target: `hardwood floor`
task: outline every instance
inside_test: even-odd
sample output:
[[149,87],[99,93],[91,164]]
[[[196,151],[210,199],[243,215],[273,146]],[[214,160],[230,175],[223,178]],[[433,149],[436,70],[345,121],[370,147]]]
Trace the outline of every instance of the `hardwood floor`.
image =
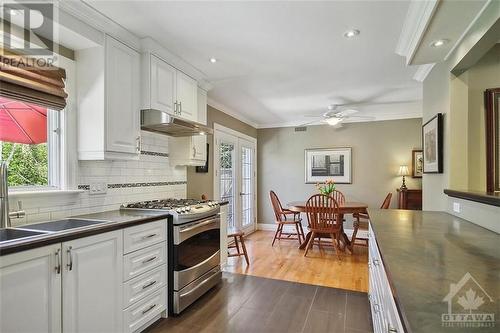
[[228,273],[224,273],[221,282],[178,316],[160,320],[152,327],[147,330],[148,333],[173,333],[196,332],[217,333],[236,332],[275,333],[279,332],[306,333],[324,333],[328,332],[343,333],[365,333],[372,332],[370,309],[367,294],[337,289]]
[[258,231],[244,238],[250,261],[250,266],[247,266],[242,257],[230,257],[224,271],[229,272],[316,285],[364,292],[368,292],[368,253],[367,248],[356,247],[354,254],[344,253],[342,261],[338,261],[332,246],[325,246],[320,250],[316,245],[309,252],[307,257],[303,257],[304,251],[298,249],[298,241],[286,240],[277,240],[273,248],[271,244],[274,233],[270,231]]

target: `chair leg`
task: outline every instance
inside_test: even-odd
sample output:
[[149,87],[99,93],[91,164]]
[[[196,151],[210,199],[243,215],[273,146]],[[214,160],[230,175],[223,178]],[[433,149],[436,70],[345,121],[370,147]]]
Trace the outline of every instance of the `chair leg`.
[[312,246],[314,241],[315,235],[315,234],[316,233],[312,232],[308,243],[306,249],[305,254],[304,252],[304,257],[306,257],[309,250]]
[[238,242],[237,236],[234,236],[234,240],[237,251],[238,256],[239,255],[241,254]]
[[340,251],[339,240],[338,233],[336,234],[331,234],[333,246],[334,246],[337,256],[338,260],[340,261],[342,259]]
[[274,246],[275,241],[278,237],[278,236],[280,229],[280,224],[278,224],[277,229],[272,242],[272,246]]
[[298,223],[301,233],[302,238],[305,242],[305,236],[302,225],[299,221]]
[[243,254],[245,258],[247,265],[248,267],[249,265],[249,261],[247,252],[243,237],[244,236],[240,236],[240,240],[243,252]]
[[281,224],[280,225],[278,239],[281,239],[282,237],[283,226],[285,225]]
[[297,236],[299,244],[300,247],[301,244],[301,238],[299,230],[298,223],[295,223],[295,227],[297,232]]
[[359,228],[359,217],[358,220],[353,222],[353,234],[351,240],[351,251],[353,254],[354,250],[354,247],[356,239],[357,232]]

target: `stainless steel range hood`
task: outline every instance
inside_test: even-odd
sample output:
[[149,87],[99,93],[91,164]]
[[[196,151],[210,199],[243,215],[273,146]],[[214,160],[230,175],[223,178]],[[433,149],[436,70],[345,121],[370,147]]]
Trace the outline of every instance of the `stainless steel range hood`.
[[180,137],[207,134],[213,134],[213,130],[210,128],[201,124],[177,118],[165,112],[153,109],[145,109],[141,111],[141,129],[144,130],[163,134],[175,137]]

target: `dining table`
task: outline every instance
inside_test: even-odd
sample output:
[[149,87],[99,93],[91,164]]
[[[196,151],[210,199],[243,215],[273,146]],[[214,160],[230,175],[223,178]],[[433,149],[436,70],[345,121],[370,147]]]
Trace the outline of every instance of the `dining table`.
[[[364,203],[358,202],[347,202],[339,203],[338,209],[339,220],[345,222],[344,215],[348,214],[352,214],[361,213],[366,214],[367,212],[368,205]],[[295,212],[302,213],[306,213],[306,201],[292,201],[287,204],[289,210]],[[347,249],[352,253],[352,245],[346,233],[342,224],[341,234],[342,236],[341,240],[344,244]],[[312,233],[309,230],[304,241],[300,246],[299,249],[305,249]],[[329,235],[324,235],[321,237],[329,238]]]

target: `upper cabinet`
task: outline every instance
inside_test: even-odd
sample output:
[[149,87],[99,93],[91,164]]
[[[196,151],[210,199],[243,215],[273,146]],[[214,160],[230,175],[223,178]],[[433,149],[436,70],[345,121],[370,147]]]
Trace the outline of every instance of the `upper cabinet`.
[[110,36],[106,36],[104,46],[100,46],[76,51],[78,98],[78,156],[80,160],[127,159],[137,159],[140,151],[140,65],[140,53]]
[[204,125],[207,125],[207,91],[201,88],[198,88],[198,98],[197,102],[198,106],[198,122]]
[[198,94],[197,81],[184,73],[176,69],[158,57],[151,53],[144,53],[142,57],[143,68],[142,79],[142,109],[154,109],[166,112],[176,117],[192,121],[198,121],[198,106],[197,102]]

